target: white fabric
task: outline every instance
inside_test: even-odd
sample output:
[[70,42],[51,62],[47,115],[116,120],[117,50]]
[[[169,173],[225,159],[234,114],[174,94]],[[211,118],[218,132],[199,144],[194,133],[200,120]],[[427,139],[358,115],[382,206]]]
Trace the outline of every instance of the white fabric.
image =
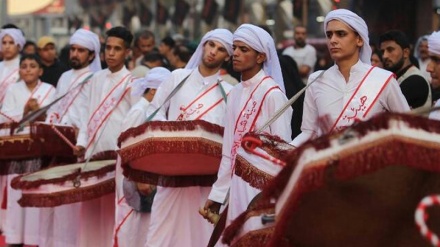
[[147,88],[153,89],[157,89],[163,81],[167,80],[170,77],[171,73],[169,70],[163,67],[156,67],[149,70],[149,71],[145,76],[144,78],[137,79],[133,81],[132,88],[132,95],[138,96],[142,96],[144,92]]
[[[199,186],[181,188],[161,187],[159,186],[153,203],[151,217],[146,246],[166,246],[170,247],[177,246],[206,246],[213,229],[213,226],[198,214],[198,209],[203,207],[209,193],[210,187],[197,187]],[[192,101],[201,93],[212,86],[220,77],[219,73],[212,76],[203,78],[197,69],[191,70],[185,69],[181,69],[172,72],[171,78],[160,86],[156,94],[147,111],[147,115],[149,115],[160,106],[173,89],[189,74],[191,74],[182,87],[171,99],[157,114],[153,120],[176,120],[180,114],[180,106],[186,106]],[[224,101],[201,118],[206,121],[217,124],[222,125],[225,117],[226,105]],[[230,91],[232,87],[226,82],[222,81],[221,83],[226,92]],[[219,87],[215,88],[217,94],[216,98],[222,97]]]
[[[117,246],[122,247],[127,247],[135,245],[138,246],[142,246],[146,243],[148,230],[150,219],[150,213],[140,213],[134,210],[129,206],[124,198],[123,187],[123,177],[120,157],[118,157],[118,161],[116,165],[116,199],[115,201],[116,205],[114,234],[113,241],[117,240]],[[122,124],[124,131],[130,128],[138,126],[144,123],[147,108],[149,103],[143,96],[130,110],[127,114]]]
[[[68,95],[64,98],[53,105],[51,107],[48,111],[46,122],[51,122],[51,119],[56,119],[59,115],[61,118],[58,123],[64,125],[73,126],[77,128],[81,127],[81,121],[80,117],[82,111],[88,107],[83,94],[79,93],[68,108],[64,116],[60,116],[64,113],[58,111],[65,110],[65,106],[58,106],[61,104],[66,103],[62,101],[68,97]],[[77,88],[77,85],[83,82],[83,80],[89,76],[91,72],[90,67],[86,67],[79,70],[70,70],[63,73],[58,81],[56,91],[55,99],[59,98],[68,92],[74,94],[78,93],[76,90],[72,91],[72,89]],[[84,86],[77,89],[80,90],[84,90]]]
[[[316,81],[306,90],[305,96],[303,118],[301,129],[302,133],[295,138],[291,144],[297,147],[309,139],[318,137],[323,134],[320,127],[322,117],[328,117],[330,126],[335,122],[345,105],[348,101],[367,72],[372,66],[359,61],[355,65],[351,67],[349,80],[347,83],[336,65],[330,68]],[[405,112],[410,110],[407,102],[400,89],[398,82],[393,77],[387,87],[383,90],[376,103],[369,112],[370,117],[386,111],[395,112]],[[309,78],[309,82],[318,76],[321,71],[313,73]],[[385,80],[389,77],[377,78],[379,80]]]
[[101,70],[100,51],[101,46],[98,35],[88,30],[84,29],[77,29],[71,37],[69,43],[70,45],[74,44],[82,46],[86,48],[91,51],[94,51],[95,56],[93,61],[90,63],[90,67],[91,71],[95,72]]
[[[4,233],[7,243],[17,244],[22,243],[33,245],[38,245],[39,237],[39,208],[22,208],[17,202],[21,197],[21,191],[13,189],[9,184],[16,175],[7,175],[7,202],[6,217],[4,225]],[[9,87],[1,110],[9,115],[14,117],[17,121],[21,120],[25,104],[29,99],[32,93],[32,97],[37,99],[40,107],[42,107],[50,103],[54,99],[55,90],[51,84],[42,83],[37,87],[33,93],[28,89],[24,81],[19,81],[18,83],[14,84]]]
[[[439,120],[440,122],[440,110],[435,110],[437,111],[432,111],[429,115],[429,119]],[[440,100],[437,100],[434,106],[435,107],[440,107]]]
[[324,22],[324,34],[326,31],[327,25],[329,21],[333,20],[337,20],[343,22],[349,26],[360,35],[363,41],[363,46],[360,50],[360,60],[367,64],[371,64],[371,57],[372,51],[369,42],[368,29],[367,25],[363,19],[356,14],[349,10],[345,9],[337,9],[329,12],[326,16]]
[[21,51],[26,41],[24,36],[21,30],[20,29],[12,28],[7,28],[5,29],[1,29],[0,34],[0,52],[2,49],[2,42],[1,42],[6,35],[8,35],[13,39],[15,44],[19,46],[19,50]]
[[[28,88],[23,80],[11,85],[8,89],[2,106],[0,111],[11,117],[17,121],[21,120],[23,116],[25,106],[30,97],[37,99],[40,107],[47,105],[54,100],[55,92],[55,88],[51,85],[47,83],[41,83],[40,86],[37,85],[33,94]],[[2,119],[7,120],[8,119]]]
[[231,56],[233,52],[232,47],[232,38],[233,38],[232,34],[229,30],[225,29],[215,29],[208,32],[204,35],[197,48],[193,54],[185,67],[187,69],[193,69],[199,66],[200,63],[202,59],[203,49],[203,47],[208,40],[211,40],[219,42],[224,46],[230,56]]
[[282,75],[281,68],[275,45],[273,39],[268,32],[261,28],[257,26],[250,24],[241,24],[234,33],[233,41],[240,41],[245,43],[258,52],[265,53],[266,57],[263,67],[263,69],[267,75],[271,76],[278,85],[283,92],[285,92],[284,83]]
[[[239,177],[234,175],[232,164],[236,162],[231,160],[231,152],[234,139],[235,124],[245,103],[249,98],[251,93],[262,79],[267,75],[262,70],[248,81],[243,81],[233,88],[228,98],[228,104],[222,150],[222,159],[216,181],[213,186],[208,199],[221,203],[225,203],[228,197],[229,191],[229,208],[227,220],[227,225],[241,213],[242,213],[254,197],[260,190],[253,188]],[[271,91],[267,94],[262,106],[261,111],[256,120],[255,129],[258,129],[270,119],[275,111],[282,107],[288,101],[285,95],[280,89]],[[291,131],[290,124],[292,113],[291,107],[285,112],[264,131],[272,135],[278,136],[288,142],[291,140]],[[264,96],[267,92],[268,86],[260,86],[255,92],[253,96],[253,101],[262,101]],[[276,82],[269,78],[263,83],[269,83],[273,86],[277,86]],[[241,146],[238,150],[239,154],[244,153]],[[259,164],[252,164],[258,167]]]
[[429,52],[438,55],[440,55],[440,31],[434,31],[428,38],[428,48]]
[[[78,235],[78,246],[103,246],[101,247],[111,246],[113,234],[115,215],[115,194],[112,193],[93,200],[81,202],[81,206],[80,227]],[[83,92],[88,107],[81,111],[81,119],[82,123],[77,140],[77,145],[86,146],[89,141],[87,134],[87,124],[92,114],[113,87],[121,81],[124,77],[130,73],[124,66],[119,72],[112,73],[107,69],[96,72],[89,82],[85,86]],[[95,140],[87,151],[85,156],[87,157],[99,152],[117,149],[117,140],[122,130],[122,122],[131,107],[139,98],[132,97],[129,91],[113,111],[108,119],[103,123],[96,136]],[[126,81],[121,86],[121,90],[126,88],[130,82]],[[92,154],[92,149],[96,146]]]
[[0,62],[0,108],[2,104],[2,100],[4,100],[4,96],[9,85],[18,81],[19,79],[19,70],[18,72],[20,56],[18,56],[14,58],[14,59],[6,61]]
[[[317,60],[316,49],[312,46],[308,44],[305,44],[307,45],[303,47],[299,47],[295,48],[294,46],[287,47],[283,52],[282,55],[287,55],[293,58],[297,65],[299,67],[303,65],[308,65],[306,66],[310,67],[310,71],[309,75],[313,72],[315,64]],[[306,77],[302,77],[303,83],[306,84],[307,82],[308,76]]]

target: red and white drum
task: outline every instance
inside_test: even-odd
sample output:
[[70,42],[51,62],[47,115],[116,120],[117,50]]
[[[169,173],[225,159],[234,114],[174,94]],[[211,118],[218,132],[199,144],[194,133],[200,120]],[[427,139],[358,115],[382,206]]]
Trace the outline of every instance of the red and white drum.
[[[266,199],[276,198],[275,215],[275,225],[270,237],[261,242],[266,246],[428,246],[414,223],[414,213],[420,200],[427,195],[440,193],[440,122],[410,115],[388,113],[375,117],[368,121],[359,123],[343,131],[307,142],[289,155],[288,164],[263,192]],[[429,216],[436,220],[429,221],[434,232],[440,232],[440,212],[434,212]]]
[[201,120],[196,120],[192,121],[152,121],[126,131],[119,136],[120,149],[118,152],[121,156],[124,175],[133,180],[139,182],[154,184],[164,186],[175,187],[201,185],[211,185],[215,181],[221,158],[222,145],[223,127]]
[[35,172],[18,176],[12,180],[11,185],[14,189],[22,190],[22,197],[19,201],[19,204],[24,207],[51,207],[94,199],[115,191],[115,167],[116,161],[113,154],[111,159],[97,160],[86,163],[79,163],[52,167]]

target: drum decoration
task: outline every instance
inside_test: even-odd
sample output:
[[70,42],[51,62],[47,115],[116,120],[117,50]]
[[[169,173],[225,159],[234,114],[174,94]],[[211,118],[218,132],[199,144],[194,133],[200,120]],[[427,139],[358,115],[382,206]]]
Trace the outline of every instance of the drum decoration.
[[137,127],[129,129],[123,133],[119,138],[120,149],[118,151],[121,157],[123,170],[124,175],[133,181],[158,185],[168,187],[203,186],[210,186],[215,182],[222,154],[222,149],[223,127],[201,120],[194,120],[192,121],[151,121]]
[[115,174],[116,154],[113,150],[97,154],[87,164],[81,163],[51,167],[35,172],[18,176],[12,180],[11,185],[14,189],[18,189],[22,190],[22,198],[17,202],[24,207],[51,207],[78,202],[94,199],[113,192],[115,188]]
[[[414,246],[426,246],[426,242],[420,234],[414,222],[414,212],[421,199],[427,195],[440,194],[440,167],[438,162],[440,158],[440,122],[413,115],[387,113],[375,117],[365,122],[360,122],[340,132],[318,138],[307,142],[288,154],[286,166],[263,190],[262,202],[277,202],[273,208],[275,212],[274,225],[267,228],[255,229],[232,241],[234,247],[248,239],[260,239],[254,242],[253,246]],[[440,232],[440,214],[432,214],[432,228],[434,232]],[[252,211],[265,210],[269,204],[263,203]]]
[[439,236],[432,231],[431,231],[428,226],[427,221],[429,218],[429,216],[426,209],[435,205],[438,206],[440,205],[440,196],[438,195],[431,195],[424,198],[423,198],[421,202],[419,204],[415,213],[415,220],[418,228],[423,237],[424,237],[430,242],[432,246],[440,246]]

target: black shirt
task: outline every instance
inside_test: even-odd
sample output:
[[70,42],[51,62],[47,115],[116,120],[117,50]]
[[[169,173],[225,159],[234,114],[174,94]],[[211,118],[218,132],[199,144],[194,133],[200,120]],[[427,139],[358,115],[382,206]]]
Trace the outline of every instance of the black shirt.
[[56,87],[58,81],[60,77],[65,71],[69,70],[69,68],[62,63],[56,59],[55,63],[50,66],[47,66],[43,65],[43,73],[40,79],[43,83],[44,82],[48,83]]
[[[423,76],[419,75],[411,75],[404,80],[400,83],[400,87],[410,107],[413,109],[424,105],[429,95],[429,86],[426,80]],[[401,77],[412,65],[410,65],[397,73],[397,78]]]

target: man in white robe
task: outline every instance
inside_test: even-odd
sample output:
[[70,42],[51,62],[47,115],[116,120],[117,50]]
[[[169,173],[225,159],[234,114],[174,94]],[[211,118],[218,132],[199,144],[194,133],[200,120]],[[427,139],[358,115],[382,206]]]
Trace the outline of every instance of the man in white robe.
[[[11,84],[6,91],[6,95],[0,110],[10,117],[16,122],[20,121],[24,115],[28,114],[32,110],[36,110],[47,105],[53,101],[55,93],[55,89],[52,85],[40,81],[39,78],[43,71],[42,65],[38,58],[34,55],[24,55],[20,61],[20,75],[23,79],[16,83]],[[6,215],[4,226],[4,234],[6,238],[6,243],[11,244],[19,244],[38,245],[39,241],[39,208],[23,208],[16,202],[20,199],[22,194],[20,190],[11,189],[11,181],[18,176],[16,168],[23,172],[34,172],[41,168],[42,160],[36,157],[35,159],[30,159],[23,161],[11,161],[11,174],[7,176],[7,192]]]
[[[19,79],[19,71],[18,73],[20,54],[20,50],[24,47],[25,39],[23,34],[20,29],[10,28],[2,29],[0,33],[0,49],[3,54],[3,60],[0,64],[0,108],[9,85],[18,81]],[[6,186],[6,176],[0,175],[0,205],[3,205],[3,201],[5,198],[4,193]],[[2,208],[0,208],[0,229],[2,231],[5,217],[5,210]],[[10,116],[6,115],[0,111],[0,122],[11,121]],[[3,45],[3,41],[5,44]]]
[[[119,157],[116,169],[116,212],[114,236],[114,246],[124,247],[135,246],[143,246],[146,242],[150,219],[150,212],[139,212],[127,202],[126,194],[124,194],[123,183],[124,177],[122,173],[122,169]],[[171,73],[168,69],[161,67],[155,67],[148,72],[144,78],[133,81],[132,90],[132,95],[137,96],[144,95],[130,110],[127,114],[122,124],[124,131],[130,128],[139,126],[145,122],[148,106],[153,99],[157,89],[161,83],[169,79]],[[130,194],[136,194],[140,193],[146,196],[154,190],[154,185],[141,185],[145,186],[142,192],[134,191],[130,191]],[[140,195],[133,195],[139,197]],[[144,192],[148,189],[147,193]]]
[[[286,104],[287,98],[284,92],[284,84],[273,38],[263,29],[250,24],[242,24],[234,33],[233,69],[241,74],[241,83],[234,87],[228,98],[227,114],[223,141],[222,158],[216,181],[212,188],[204,207],[205,212],[209,211],[219,214],[220,205],[229,201],[226,226],[246,209],[251,201],[261,190],[253,187],[241,177],[235,173],[236,157],[238,153],[249,160],[252,166],[262,170],[261,164],[252,162],[252,155],[246,153],[241,146],[242,137],[248,132],[258,130],[270,120],[275,112]],[[293,110],[290,107],[262,132],[277,136],[288,142],[291,140],[291,133],[290,122]],[[274,176],[281,168],[273,165],[266,168]],[[258,179],[258,174],[249,173],[253,178]]]
[[[159,88],[154,99],[148,109],[148,116],[161,106],[159,111],[152,120],[168,121],[201,119],[214,124],[223,125],[226,107],[225,99],[222,91],[227,94],[232,87],[221,79],[220,70],[222,63],[229,60],[232,53],[232,33],[225,29],[216,29],[205,34],[195,52],[185,68],[173,71],[170,80],[164,82]],[[198,210],[207,198],[210,188],[209,186],[169,187],[157,186],[157,191],[153,202],[146,246],[154,247],[159,246],[207,246],[213,227],[198,214]],[[177,85],[187,78],[183,85],[169,101],[165,102],[166,99]]]
[[[332,58],[336,64],[323,73],[319,71],[314,73],[310,76],[308,84],[312,84],[307,89],[305,95],[303,118],[301,129],[302,133],[295,138],[291,144],[297,147],[306,141],[330,132],[339,130],[351,125],[356,121],[363,121],[383,112],[405,112],[410,110],[407,102],[397,82],[392,73],[370,65],[371,52],[368,36],[368,28],[364,20],[351,11],[343,9],[338,9],[328,13],[323,26],[327,36],[327,45]],[[320,78],[313,82],[318,77]]]
[[[88,107],[81,111],[81,117],[82,124],[79,131],[75,153],[79,157],[83,156],[87,159],[98,153],[106,151],[115,151],[117,148],[117,140],[122,130],[122,123],[128,111],[139,99],[139,97],[133,97],[130,93],[130,85],[132,80],[132,76],[125,66],[124,62],[130,51],[130,44],[133,38],[132,34],[124,27],[115,27],[107,31],[107,36],[105,44],[105,58],[108,68],[95,73],[88,83],[84,87],[84,93]],[[81,202],[80,228],[78,236],[78,246],[101,246],[106,247],[112,245],[112,240],[115,215],[115,193],[110,193],[95,199]]]
[[[62,74],[57,84],[56,95],[55,99],[69,93],[48,110],[47,123],[72,126],[77,129],[81,126],[81,113],[87,106],[85,100],[79,96],[81,92],[93,73],[101,69],[100,58],[99,59],[100,46],[99,37],[93,32],[83,29],[77,29],[70,39],[69,65],[72,69]],[[78,246],[77,238],[76,234],[78,233],[80,210],[80,203],[74,203],[59,206],[52,208],[41,208],[40,217],[40,238],[39,247],[54,247],[58,246],[73,247]]]

